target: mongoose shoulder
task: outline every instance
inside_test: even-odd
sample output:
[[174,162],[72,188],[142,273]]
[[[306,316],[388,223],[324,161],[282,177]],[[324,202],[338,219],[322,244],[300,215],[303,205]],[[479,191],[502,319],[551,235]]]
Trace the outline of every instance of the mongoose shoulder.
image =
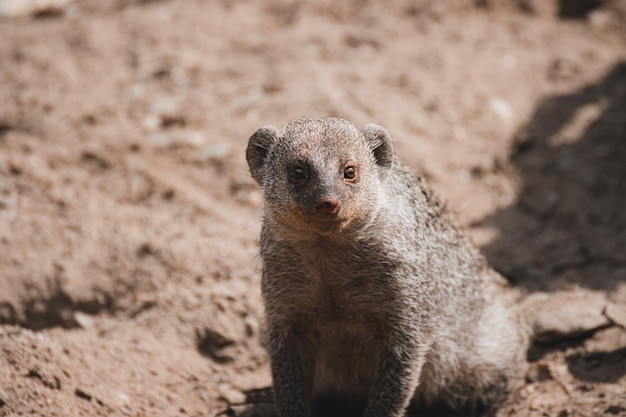
[[341,118],[300,118],[281,128],[263,127],[251,136],[245,155],[253,178],[262,186],[265,204],[260,246],[263,263],[262,290],[266,313],[268,345],[277,407],[281,417],[323,416],[325,403],[344,404],[358,415],[369,417],[402,417],[410,405],[446,404],[454,409],[471,411],[498,403],[519,378],[525,362],[527,335],[500,276],[489,268],[482,256],[455,225],[447,211],[427,187],[396,160],[389,132],[375,124],[359,128]]

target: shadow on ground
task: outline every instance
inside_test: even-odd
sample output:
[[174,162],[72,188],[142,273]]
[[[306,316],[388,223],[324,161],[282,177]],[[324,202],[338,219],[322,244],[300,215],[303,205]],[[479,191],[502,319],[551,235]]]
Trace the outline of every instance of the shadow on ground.
[[605,352],[605,351],[577,354],[567,358],[568,367],[573,376],[583,381],[602,383],[615,383],[626,374],[626,347],[617,350]]
[[556,290],[571,284],[602,290],[613,290],[621,282],[626,281],[626,61],[615,66],[601,79],[572,93],[548,98],[541,102],[528,124],[519,131],[510,159],[519,176],[520,192],[517,203],[499,211],[479,222],[480,226],[492,226],[499,230],[501,236],[483,249],[491,264],[515,285],[531,290]]

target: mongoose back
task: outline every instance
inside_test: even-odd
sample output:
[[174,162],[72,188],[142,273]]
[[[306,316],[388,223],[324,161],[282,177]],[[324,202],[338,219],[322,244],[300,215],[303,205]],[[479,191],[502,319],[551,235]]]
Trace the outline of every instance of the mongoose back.
[[263,263],[262,288],[266,314],[266,330],[277,409],[281,417],[328,416],[327,403],[365,417],[404,417],[407,407],[440,404],[469,413],[498,403],[521,376],[528,339],[502,279],[455,226],[448,212],[425,185],[396,161],[390,136],[384,128],[371,124],[360,129],[342,118],[302,118],[291,121],[280,130],[272,126],[259,129],[251,136],[245,155],[253,178],[262,186],[265,203],[260,245]]

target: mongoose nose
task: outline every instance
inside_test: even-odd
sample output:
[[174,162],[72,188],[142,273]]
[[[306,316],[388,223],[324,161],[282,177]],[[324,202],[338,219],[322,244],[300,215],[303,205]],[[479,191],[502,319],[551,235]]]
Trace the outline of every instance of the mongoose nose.
[[333,216],[338,214],[340,207],[339,201],[335,198],[325,197],[319,197],[316,201],[315,209],[319,215],[328,216]]

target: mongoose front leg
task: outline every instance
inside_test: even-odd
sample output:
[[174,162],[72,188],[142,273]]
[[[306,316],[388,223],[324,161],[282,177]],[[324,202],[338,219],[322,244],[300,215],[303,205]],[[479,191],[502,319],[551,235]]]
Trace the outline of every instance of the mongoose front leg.
[[310,417],[311,413],[310,398],[310,389],[305,377],[304,364],[297,347],[296,337],[290,336],[286,337],[275,332],[270,336],[270,351],[274,393],[278,412],[281,417]]
[[[364,417],[403,417],[417,387],[421,371],[425,358],[426,348],[420,346],[416,343],[411,343],[411,339],[401,341],[388,342],[383,348],[377,374],[370,391]],[[415,335],[407,335],[406,338],[413,338]]]

